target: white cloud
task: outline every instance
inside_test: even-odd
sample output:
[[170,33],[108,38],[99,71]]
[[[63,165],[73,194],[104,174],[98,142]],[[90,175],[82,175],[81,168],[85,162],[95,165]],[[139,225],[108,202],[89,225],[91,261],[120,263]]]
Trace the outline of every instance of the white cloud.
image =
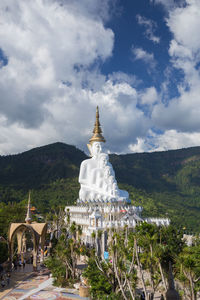
[[120,13],[121,9],[121,8],[117,0],[111,0],[113,1],[107,0],[100,0],[102,1],[96,0],[83,0],[85,1],[76,0],[70,1],[72,0],[54,0],[54,1],[59,3],[64,6],[66,5],[74,12],[85,15],[86,17],[91,19],[92,18],[95,20],[99,19],[101,22],[102,20],[106,22],[110,20],[113,15],[118,14]]
[[132,86],[137,86],[143,81],[139,79],[134,75],[130,74],[129,74],[119,71],[117,72],[113,72],[113,73],[108,75],[108,78],[112,81],[118,83],[127,83],[131,85]]
[[152,68],[155,68],[156,64],[155,57],[154,59],[154,55],[153,53],[149,53],[143,49],[139,47],[135,47],[133,45],[131,50],[134,57],[134,60],[142,60]]
[[50,143],[54,140],[57,134],[53,125],[47,122],[45,122],[40,126],[39,130],[34,128],[28,128],[22,127],[15,123],[7,125],[7,121],[4,117],[0,117],[0,126],[1,130],[0,145],[0,154],[19,153],[25,150]]
[[100,114],[105,136],[108,141],[107,146],[112,151],[126,151],[131,139],[133,143],[139,135],[144,136],[149,125],[149,119],[145,117],[143,112],[137,107],[138,93],[132,85],[138,85],[138,80],[133,76],[118,72],[106,77],[99,72],[98,61],[104,61],[112,55],[114,35],[111,29],[105,27],[104,22],[109,19],[110,10],[109,1],[102,1],[101,13],[98,14],[100,5],[99,1],[86,1],[84,5],[77,1],[36,0],[32,2],[25,0],[18,2],[14,0],[1,0],[0,5],[0,34],[1,46],[8,59],[8,64],[0,69],[0,90],[1,94],[0,111],[0,129],[1,133],[0,146],[0,154],[13,153],[23,151],[33,147],[52,142],[61,141],[83,148],[91,136],[94,122],[96,105],[100,105]]
[[167,23],[171,31],[173,32],[175,41],[183,47],[186,47],[195,54],[197,52],[199,52],[200,46],[199,34],[200,18],[200,2],[197,0],[187,0],[187,6],[185,7],[176,8],[175,10],[171,11],[169,17],[167,21]]
[[[129,146],[130,150],[135,152],[152,151],[161,151],[171,149],[175,149],[200,145],[200,123],[199,119],[200,111],[200,66],[200,42],[199,38],[200,16],[200,2],[197,0],[187,0],[184,6],[182,1],[175,4],[171,1],[167,1],[157,0],[156,3],[162,3],[168,10],[168,16],[166,19],[166,23],[173,36],[172,40],[170,41],[169,54],[171,58],[171,63],[173,67],[182,71],[183,79],[176,85],[180,95],[169,100],[169,94],[168,92],[170,80],[173,80],[172,76],[173,74],[171,67],[166,70],[168,74],[167,81],[162,83],[160,97],[168,95],[168,101],[164,97],[162,101],[153,102],[152,111],[152,127],[163,130],[163,134],[156,131],[149,130],[148,134]],[[144,92],[144,101],[140,94],[140,101],[145,103],[148,102],[148,92]],[[153,88],[151,92],[153,96]]]
[[168,104],[159,104],[155,106],[152,115],[154,124],[158,128],[162,128],[165,130],[176,130],[183,133],[190,132],[200,132],[200,126],[199,116],[200,112],[200,69],[198,65],[200,62],[200,44],[199,40],[200,14],[200,2],[196,0],[187,0],[187,6],[176,8],[170,11],[167,21],[170,30],[173,34],[173,38],[170,43],[169,54],[171,58],[172,65],[183,72],[184,78],[177,87],[180,95],[170,100]]
[[132,152],[137,153],[146,152],[163,151],[190,147],[199,146],[200,144],[200,132],[194,132],[190,133],[184,132],[180,132],[176,130],[172,129],[174,130],[167,130],[163,133],[159,134],[151,130],[150,129],[147,136],[143,138],[138,138],[136,142],[132,144],[129,145],[129,150]]
[[176,40],[172,40],[170,44],[169,53],[171,57],[174,57],[186,59],[187,57],[187,59],[191,59],[193,58],[191,49],[188,48],[183,45],[179,44]]
[[155,43],[159,43],[160,42],[160,38],[154,34],[155,29],[156,31],[157,26],[156,22],[152,20],[146,18],[140,15],[136,15],[136,18],[139,25],[143,25],[145,28],[145,35],[147,38]]
[[155,136],[152,140],[154,143],[154,151],[163,151],[175,149],[185,148],[195,146],[199,146],[200,144],[200,134],[199,132],[189,133],[183,132],[179,132],[176,130],[167,130],[164,134],[160,135],[155,135]]
[[200,105],[199,107],[200,100],[199,98],[200,88],[195,87],[192,91],[183,91],[181,96],[179,98],[171,100],[168,106],[161,104],[157,105],[154,109],[152,115],[155,126],[165,129],[172,129],[174,128],[180,131],[190,132],[195,131],[200,131],[200,121],[199,117],[200,113]]
[[[84,75],[84,69],[88,67],[98,59],[104,60],[112,54],[113,41],[114,35],[110,29],[106,29],[100,20],[96,21],[91,17],[90,18],[74,8],[70,2],[65,2],[65,6],[61,6],[55,1],[51,1],[37,0],[33,2],[28,2],[24,0],[18,2],[10,0],[0,2],[0,15],[1,19],[0,30],[1,47],[8,58],[8,65],[0,69],[1,111],[1,115],[5,117],[7,126],[14,124],[19,127],[30,128],[38,128],[44,125],[43,123],[51,119],[50,112],[47,108],[47,104],[55,101],[56,98],[65,97],[65,102],[68,102],[67,95],[64,96],[65,89],[60,87],[62,81],[67,81],[72,85],[77,87],[77,99],[79,95],[78,91],[81,87]],[[56,124],[59,119],[53,120]],[[29,134],[27,131],[27,139],[29,139]],[[46,133],[44,133],[44,141],[46,138]]]
[[147,146],[145,138],[137,138],[137,139],[136,143],[132,144],[129,145],[129,150],[134,153],[138,153],[147,152],[149,151],[148,144]]
[[146,88],[140,95],[140,100],[141,104],[146,105],[150,105],[154,104],[159,100],[158,98],[158,94],[156,89],[154,88],[156,87],[149,87],[151,88]]
[[[107,76],[102,75],[98,67],[99,62],[104,62],[112,56],[114,41],[114,33],[104,25],[109,19],[111,13],[109,0],[104,0],[101,7],[99,0],[86,0],[84,6],[81,1],[55,0],[39,0],[31,1],[0,0],[0,33],[1,47],[4,53],[8,58],[8,64],[0,68],[0,91],[1,95],[0,108],[0,154],[15,153],[51,142],[62,141],[83,148],[91,136],[94,122],[96,105],[100,105],[100,118],[104,135],[107,140],[107,147],[112,151],[120,152],[135,151],[151,151],[155,148],[160,149],[187,146],[194,145],[199,140],[200,124],[199,118],[200,72],[198,65],[200,59],[198,34],[200,5],[198,1],[190,0],[186,7],[171,9],[166,23],[173,34],[173,38],[170,44],[169,53],[173,66],[182,70],[185,80],[177,87],[181,96],[170,100],[168,104],[161,103],[159,95],[154,86],[139,90],[140,82],[135,76],[121,72],[116,72]],[[147,64],[150,69],[155,68],[157,63],[153,54],[139,47],[132,47],[133,60],[141,60]],[[155,134],[148,130],[152,127],[163,129],[164,134]],[[148,107],[150,114],[146,114],[142,111],[141,106]],[[181,30],[185,25],[185,19],[189,25],[184,34]],[[140,22],[147,24],[150,20],[142,18]]]

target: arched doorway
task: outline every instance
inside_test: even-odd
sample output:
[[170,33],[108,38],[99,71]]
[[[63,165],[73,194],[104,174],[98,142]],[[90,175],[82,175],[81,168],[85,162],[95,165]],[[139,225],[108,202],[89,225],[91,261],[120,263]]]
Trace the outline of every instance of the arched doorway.
[[32,222],[31,218],[30,197],[30,192],[29,194],[28,205],[27,210],[27,214],[25,220],[26,223],[11,223],[9,231],[8,242],[9,240],[9,250],[10,268],[11,266],[13,261],[14,247],[14,242],[15,236],[17,239],[17,250],[18,256],[21,256],[22,261],[24,257],[23,255],[22,255],[27,248],[25,234],[27,230],[31,235],[32,239],[33,250],[32,248],[33,265],[33,269],[37,271],[37,258],[39,247],[40,245],[41,249],[41,259],[43,262],[44,256],[44,250],[45,240],[47,229],[47,223],[42,223]]

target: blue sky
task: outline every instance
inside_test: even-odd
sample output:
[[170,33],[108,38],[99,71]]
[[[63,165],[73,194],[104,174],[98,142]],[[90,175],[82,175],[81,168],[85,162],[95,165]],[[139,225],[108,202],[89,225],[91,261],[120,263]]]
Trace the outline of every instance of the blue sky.
[[200,145],[200,42],[199,37],[200,15],[200,2],[196,0],[128,0],[124,1],[116,0],[41,0],[29,1],[1,0],[0,5],[0,148],[0,154],[18,153],[35,147],[59,141],[75,145],[84,150],[92,132],[96,105],[100,106],[100,115],[103,132],[107,141],[106,147],[109,151],[120,153],[168,150]]
[[[112,72],[123,72],[134,75],[141,79],[140,86],[141,88],[155,86],[158,91],[160,91],[162,83],[167,78],[165,72],[168,67],[172,67],[168,51],[170,42],[172,38],[172,34],[166,24],[165,18],[167,17],[168,12],[163,5],[149,2],[145,0],[139,0],[135,1],[118,1],[119,11],[117,15],[111,19],[108,25],[113,31],[115,35],[115,39],[113,53],[112,57],[108,61],[102,65],[102,72],[108,75]],[[172,68],[171,72],[176,81],[170,80],[171,87],[168,91],[170,97],[176,96],[178,93],[176,84],[182,79],[183,75],[181,71]],[[151,68],[151,65],[148,59],[136,59],[133,54],[132,48],[141,49],[154,56],[155,66]]]

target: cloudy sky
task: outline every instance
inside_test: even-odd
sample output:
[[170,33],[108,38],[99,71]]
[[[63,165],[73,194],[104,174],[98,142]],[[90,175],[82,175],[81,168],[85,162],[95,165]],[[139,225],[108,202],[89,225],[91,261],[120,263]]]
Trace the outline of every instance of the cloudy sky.
[[39,146],[59,141],[75,145],[84,150],[93,129],[96,105],[100,106],[100,115],[103,132],[107,141],[106,146],[110,151],[120,153],[167,150],[200,145],[200,40],[199,36],[200,20],[200,0],[194,0],[72,0],[0,0],[0,155],[18,153]]

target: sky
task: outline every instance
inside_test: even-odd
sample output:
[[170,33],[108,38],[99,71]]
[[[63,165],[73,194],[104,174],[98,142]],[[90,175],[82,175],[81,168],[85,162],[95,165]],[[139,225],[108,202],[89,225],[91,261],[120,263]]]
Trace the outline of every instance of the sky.
[[85,150],[94,126],[96,105],[99,106],[103,134],[107,142],[105,146],[110,152],[123,153],[161,151],[196,146],[200,146],[200,40],[199,36],[200,20],[200,0],[56,0],[0,0],[0,155],[16,154],[40,146],[56,142],[64,142]]

